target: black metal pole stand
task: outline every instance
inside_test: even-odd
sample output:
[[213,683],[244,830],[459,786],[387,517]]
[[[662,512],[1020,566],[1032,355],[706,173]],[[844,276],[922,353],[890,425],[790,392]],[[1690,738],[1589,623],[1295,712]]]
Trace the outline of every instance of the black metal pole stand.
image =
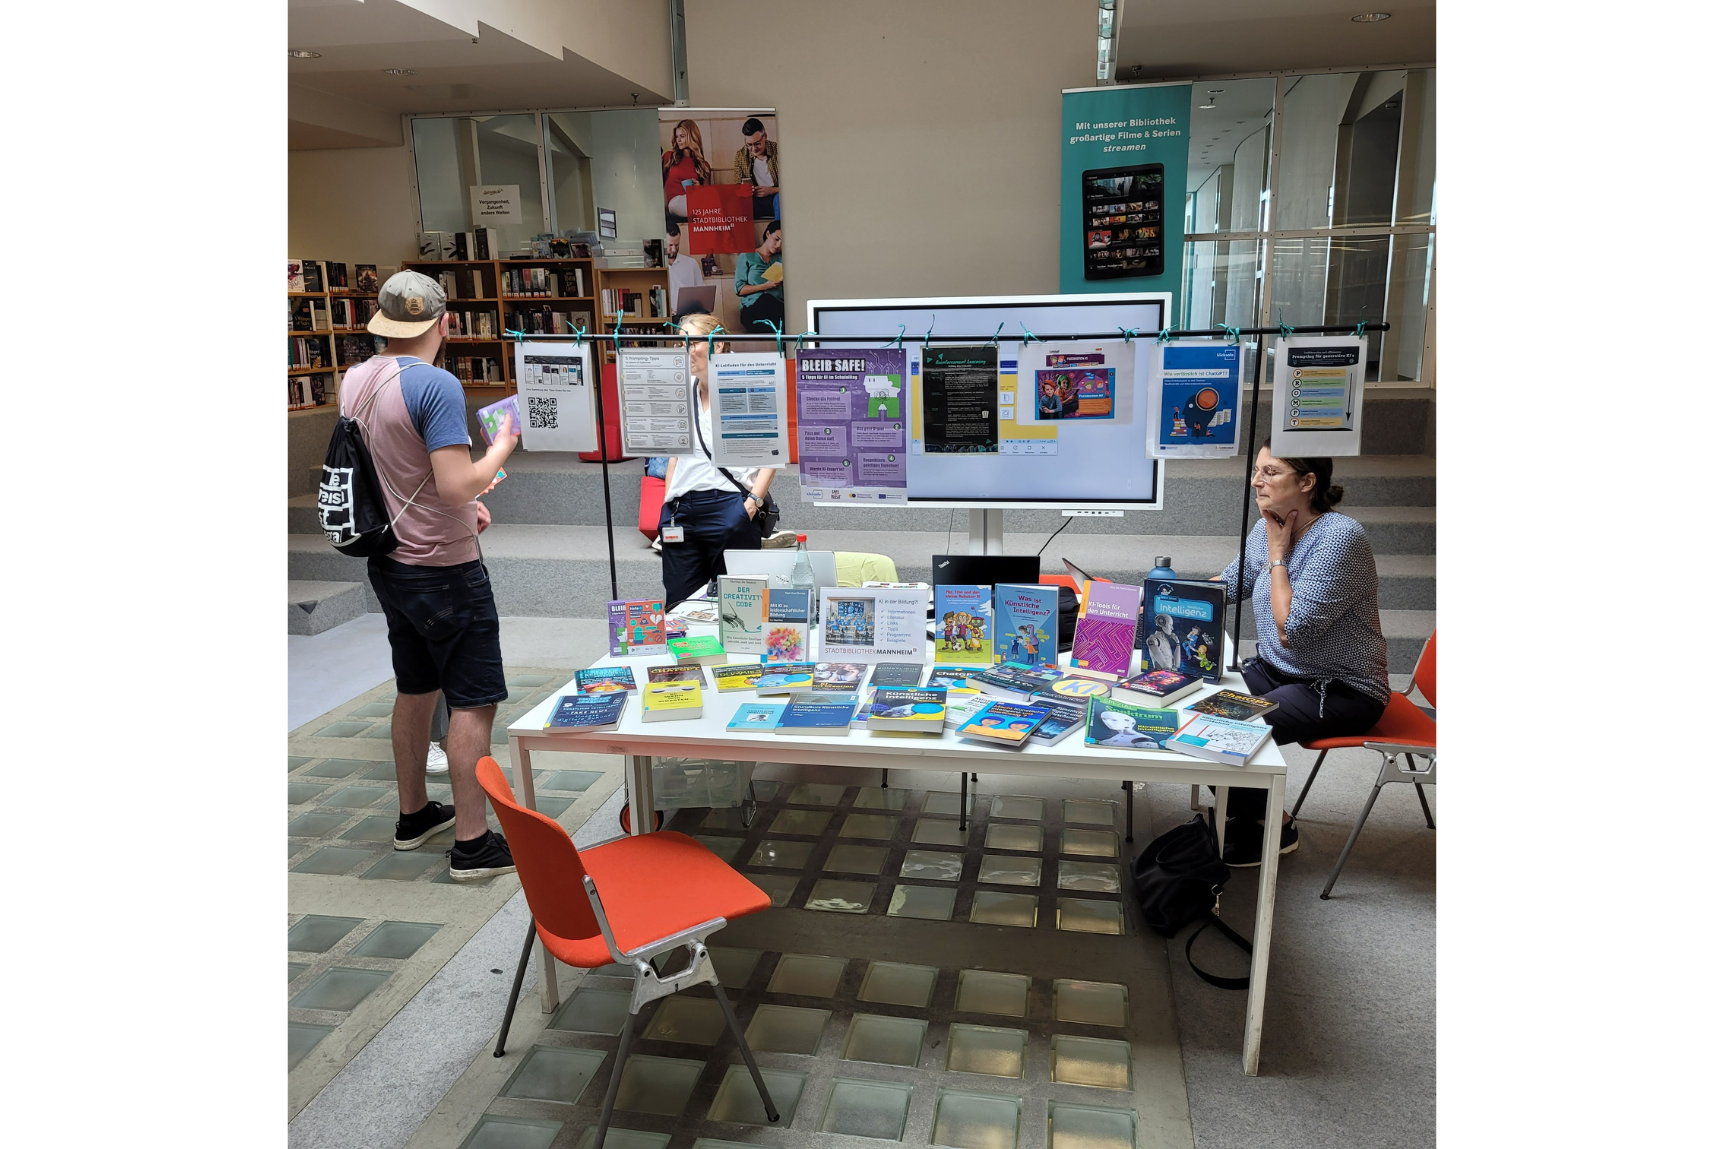
[[1252,499],[1252,476],[1254,467],[1255,435],[1258,417],[1261,379],[1265,354],[1265,337],[1260,335],[1257,342],[1252,397],[1253,404],[1248,439],[1243,452],[1246,461],[1238,558],[1233,593],[1235,607],[1232,639],[1233,655],[1229,670],[1236,673],[1240,670],[1240,635],[1244,604],[1242,590],[1245,551],[1250,527],[1249,517]]
[[615,554],[611,496],[608,475],[608,441],[605,425],[605,410],[603,390],[602,350],[595,346],[595,358],[600,360],[596,383],[599,449],[600,449],[607,543],[612,600],[620,599]]

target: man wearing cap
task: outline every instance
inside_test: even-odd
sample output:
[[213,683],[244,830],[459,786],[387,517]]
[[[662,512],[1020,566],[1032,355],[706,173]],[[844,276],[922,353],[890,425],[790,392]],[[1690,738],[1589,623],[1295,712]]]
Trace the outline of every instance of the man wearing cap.
[[[394,833],[394,849],[411,850],[453,826],[450,875],[456,881],[477,880],[515,871],[507,843],[485,825],[485,797],[475,778],[477,760],[488,751],[496,704],[506,697],[496,605],[478,546],[478,534],[489,525],[489,513],[476,497],[488,490],[518,439],[508,418],[483,459],[471,461],[465,397],[457,377],[433,365],[447,330],[445,294],[436,280],[404,270],[384,283],[368,330],[389,340],[386,351],[347,371],[340,389],[341,413],[359,420],[399,542],[394,552],[369,559],[368,577],[385,613],[397,688],[390,730],[401,809]],[[454,807],[428,800],[425,777],[431,722],[440,692],[450,707],[447,755]]]

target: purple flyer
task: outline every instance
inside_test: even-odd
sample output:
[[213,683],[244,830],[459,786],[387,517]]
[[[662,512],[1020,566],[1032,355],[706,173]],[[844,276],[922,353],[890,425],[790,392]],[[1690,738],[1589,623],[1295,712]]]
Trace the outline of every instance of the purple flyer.
[[836,498],[904,496],[907,485],[906,451],[908,418],[906,353],[896,348],[829,348],[798,351],[796,375],[799,455],[805,501],[817,501]]

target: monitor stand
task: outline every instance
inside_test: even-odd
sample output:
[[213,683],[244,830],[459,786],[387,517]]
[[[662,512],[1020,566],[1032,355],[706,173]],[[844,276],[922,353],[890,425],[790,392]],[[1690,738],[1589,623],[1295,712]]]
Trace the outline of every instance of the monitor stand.
[[969,538],[968,553],[974,555],[1001,555],[1005,553],[1003,542],[1003,509],[971,509],[969,513]]

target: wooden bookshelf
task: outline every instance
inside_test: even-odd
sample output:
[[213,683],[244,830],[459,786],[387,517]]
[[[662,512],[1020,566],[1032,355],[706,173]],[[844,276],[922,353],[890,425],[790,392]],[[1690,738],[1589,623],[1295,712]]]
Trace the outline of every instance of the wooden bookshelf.
[[[606,333],[616,329],[619,317],[613,310],[603,307],[607,292],[636,292],[642,297],[639,315],[620,315],[625,346],[629,332],[664,334],[664,324],[670,319],[668,268],[651,268],[598,268],[596,272],[598,295],[601,305],[601,322]],[[603,350],[604,362],[614,361],[616,344],[608,343]],[[659,289],[655,300],[653,288]]]
[[[518,341],[508,332],[521,331],[530,340],[535,334],[568,334],[582,325],[590,332],[597,329],[593,263],[589,258],[538,258],[479,261],[409,261],[401,266],[439,280],[445,271],[453,274],[456,291],[448,297],[448,311],[462,315],[462,334],[448,337],[443,366],[457,375],[468,390],[515,392],[513,344]],[[546,294],[511,289],[511,284],[536,272],[540,272]],[[497,362],[496,379],[476,379],[488,360]],[[572,280],[587,294],[568,294],[565,285]],[[487,331],[482,335],[466,333],[480,326],[482,315]],[[564,325],[559,332],[549,330],[557,322]]]
[[[377,291],[363,291],[352,285],[357,265],[340,264],[322,260],[295,260],[311,270],[324,291],[288,291],[290,319],[288,336],[291,364],[295,347],[294,340],[300,338],[314,340],[323,365],[315,367],[289,367],[290,384],[300,379],[322,380],[320,402],[293,402],[294,396],[290,393],[288,411],[309,410],[335,403],[339,391],[340,379],[346,370],[362,359],[344,363],[340,337],[369,336],[362,322],[359,326],[335,325],[335,304],[339,301],[376,300]],[[321,313],[322,326],[310,330],[294,329],[293,313],[296,302],[310,299],[314,308]],[[332,267],[342,280],[343,284],[331,284]]]

